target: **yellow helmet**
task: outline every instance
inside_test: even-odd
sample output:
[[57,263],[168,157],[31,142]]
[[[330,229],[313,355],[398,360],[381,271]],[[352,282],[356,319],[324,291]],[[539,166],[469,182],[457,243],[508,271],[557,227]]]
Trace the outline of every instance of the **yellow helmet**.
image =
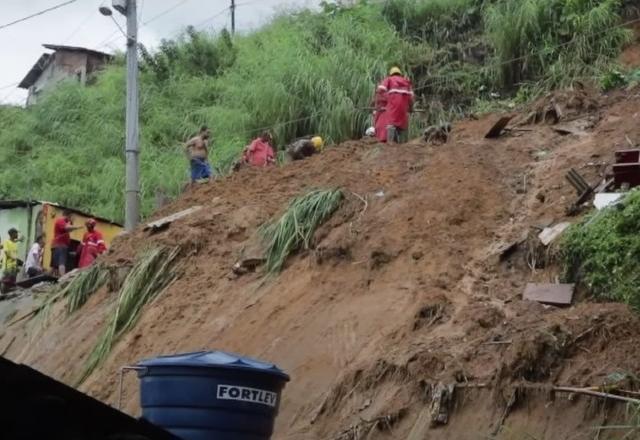
[[319,136],[314,136],[316,137],[312,137],[311,141],[313,145],[317,151],[321,151],[323,149],[324,143],[323,139]]
[[390,69],[389,73],[390,77],[392,75],[401,75],[402,73],[401,69],[399,67],[395,66]]

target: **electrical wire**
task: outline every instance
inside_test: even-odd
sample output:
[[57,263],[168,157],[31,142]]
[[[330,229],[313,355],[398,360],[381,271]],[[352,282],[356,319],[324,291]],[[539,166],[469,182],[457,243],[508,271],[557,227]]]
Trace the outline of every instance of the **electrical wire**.
[[0,25],[0,30],[4,29],[16,24],[26,21],[30,19],[44,14],[55,10],[65,6],[76,2],[78,0],[68,0],[68,1],[40,11],[36,13],[30,15],[2,25]]
[[186,3],[191,0],[180,0],[180,1],[171,7],[157,14],[148,20],[144,22],[143,21],[142,27],[143,27],[162,17],[166,15],[185,4]]
[[[69,36],[64,40],[62,44],[65,44],[71,40],[89,21],[96,16],[95,11],[98,7],[92,8],[88,16],[83,20],[81,22]],[[104,4],[104,0],[98,0],[98,5]]]
[[217,18],[225,13],[230,10],[230,7],[226,7],[217,13],[209,17],[195,25],[194,24],[194,28],[198,29],[199,28],[211,21]]

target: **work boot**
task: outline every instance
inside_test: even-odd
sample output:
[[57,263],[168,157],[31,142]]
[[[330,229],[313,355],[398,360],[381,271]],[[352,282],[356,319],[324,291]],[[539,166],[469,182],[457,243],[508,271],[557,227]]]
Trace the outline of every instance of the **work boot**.
[[393,143],[397,143],[398,141],[398,136],[397,131],[395,126],[391,125],[390,125],[386,127],[387,133],[387,143],[391,144]]

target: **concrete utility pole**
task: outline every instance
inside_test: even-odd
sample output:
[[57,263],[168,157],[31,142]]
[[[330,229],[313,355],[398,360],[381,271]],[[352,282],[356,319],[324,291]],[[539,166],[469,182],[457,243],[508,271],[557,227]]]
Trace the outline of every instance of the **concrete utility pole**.
[[235,13],[236,7],[235,0],[231,0],[230,13],[231,11],[231,33],[234,34],[235,34]]
[[[112,0],[112,6],[116,10],[127,17],[127,32],[125,36],[127,40],[127,81],[126,104],[126,141],[125,148],[126,170],[125,209],[125,231],[132,231],[136,226],[139,220],[139,195],[140,191],[139,184],[139,95],[138,90],[137,15],[136,0]],[[105,6],[100,6],[99,10],[102,15],[112,18],[112,10]]]
[[125,148],[126,166],[126,194],[125,217],[125,229],[129,231],[133,230],[139,221],[140,188],[139,183],[139,107],[137,38],[138,34],[137,23],[137,13],[136,0],[128,0],[126,9],[127,23],[127,86],[126,109],[126,144]]

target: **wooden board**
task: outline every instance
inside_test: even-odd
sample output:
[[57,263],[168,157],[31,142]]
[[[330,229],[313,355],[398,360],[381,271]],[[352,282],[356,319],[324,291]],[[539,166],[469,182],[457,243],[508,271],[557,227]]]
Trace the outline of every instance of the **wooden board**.
[[515,115],[509,115],[511,116],[506,116],[499,119],[492,127],[485,136],[485,138],[496,138],[500,136],[502,132],[506,127],[509,122],[513,119]]
[[538,237],[544,246],[548,246],[551,243],[565,231],[572,224],[568,222],[562,222],[550,227],[544,228],[542,232],[538,236]]
[[27,289],[37,284],[44,282],[54,283],[58,281],[57,277],[46,274],[42,274],[35,277],[29,278],[16,283],[17,286]]
[[567,305],[571,305],[575,286],[574,284],[543,284],[529,283],[526,287],[523,296],[524,300],[536,301],[545,304],[566,306]]
[[154,231],[166,227],[173,222],[177,220],[187,216],[202,209],[202,206],[198,205],[171,215],[146,225],[144,230],[148,230],[150,229]]

